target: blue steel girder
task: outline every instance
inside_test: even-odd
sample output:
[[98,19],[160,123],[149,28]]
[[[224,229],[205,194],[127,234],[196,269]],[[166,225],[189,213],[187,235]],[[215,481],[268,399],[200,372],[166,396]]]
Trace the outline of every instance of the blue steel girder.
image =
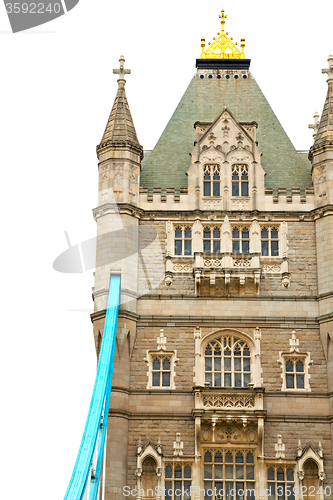
[[65,495],[64,500],[82,500],[87,486],[92,462],[95,450],[97,451],[97,461],[96,470],[90,488],[89,500],[96,500],[98,492],[107,426],[114,360],[118,314],[120,297],[120,286],[121,280],[120,275],[111,275],[108,302],[104,327],[103,337],[96,377],[87,418],[80,447],[70,481]]

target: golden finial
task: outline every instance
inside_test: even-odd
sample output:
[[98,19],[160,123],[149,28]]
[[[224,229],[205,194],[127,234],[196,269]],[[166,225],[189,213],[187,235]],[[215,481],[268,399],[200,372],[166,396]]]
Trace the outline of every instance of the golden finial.
[[218,32],[218,38],[213,37],[213,42],[208,44],[206,51],[205,48],[205,40],[203,37],[201,40],[201,44],[202,52],[200,58],[207,59],[245,59],[245,40],[243,37],[241,40],[241,49],[237,48],[237,43],[233,42],[233,38],[228,36],[228,32],[225,32],[225,20],[227,17],[222,9],[220,17],[221,21],[221,32],[222,33]]
[[225,20],[227,17],[224,13],[224,9],[223,11],[222,9],[221,14],[219,17],[221,20],[221,25],[222,33],[224,33],[224,30]]

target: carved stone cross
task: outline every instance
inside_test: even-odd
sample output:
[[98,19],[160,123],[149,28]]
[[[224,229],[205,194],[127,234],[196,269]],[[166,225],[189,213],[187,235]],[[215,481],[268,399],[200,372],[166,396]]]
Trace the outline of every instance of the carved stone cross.
[[125,61],[124,56],[120,56],[119,63],[120,61],[120,68],[118,69],[113,69],[113,73],[119,75],[119,79],[117,81],[120,88],[121,86],[123,89],[126,82],[126,81],[124,77],[125,74],[130,74],[131,72],[132,71],[128,69],[124,69],[124,63]]
[[329,64],[329,68],[327,69],[322,69],[322,73],[324,73],[328,74],[328,78],[327,83],[329,84],[333,83],[333,55],[330,55],[328,59]]
[[319,125],[319,114],[316,112],[314,115],[314,124],[310,124],[309,123],[308,128],[315,130],[314,131],[313,137],[315,138],[318,131]]

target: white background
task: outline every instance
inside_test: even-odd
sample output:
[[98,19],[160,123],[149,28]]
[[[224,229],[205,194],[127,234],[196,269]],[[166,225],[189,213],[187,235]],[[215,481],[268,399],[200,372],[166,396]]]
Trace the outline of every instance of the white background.
[[[205,36],[207,44],[220,29],[219,16],[222,6],[228,15],[226,29],[236,42],[246,37],[246,56],[252,60],[250,69],[297,149],[306,150],[312,145],[312,132],[307,128],[316,110],[321,114],[327,90],[326,77],[320,70],[327,67],[327,57],[333,50],[332,22],[333,0],[304,1],[220,0],[135,1],[81,0],[78,6],[64,16],[48,24],[23,33],[11,34],[4,6],[0,4],[0,50],[1,72],[0,89],[1,223],[1,274],[2,294],[1,328],[0,499],[61,500],[64,496],[78,450],[88,408],[95,374],[96,361],[90,317],[92,272],[82,275],[68,275],[55,272],[52,267],[53,260],[68,247],[63,231],[68,230],[73,245],[94,236],[96,232],[91,210],[97,204],[97,162],[95,147],[101,139],[118,86],[111,69],[119,67],[118,58],[123,53],[132,72],[127,78],[126,91],[139,140],[145,149],[152,149],[195,72],[195,60],[200,54],[200,39]],[[74,312],[70,309],[81,309],[85,312]]]

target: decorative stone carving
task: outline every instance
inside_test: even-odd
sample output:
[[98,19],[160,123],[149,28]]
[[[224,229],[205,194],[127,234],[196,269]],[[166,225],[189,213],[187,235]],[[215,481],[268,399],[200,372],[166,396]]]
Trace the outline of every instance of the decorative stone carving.
[[220,210],[221,208],[221,201],[219,200],[203,200],[204,209],[207,210]]
[[204,400],[203,403],[205,408],[240,408],[245,409],[250,408],[254,408],[254,396],[233,396],[229,395],[223,396],[222,395],[212,396],[204,396]]
[[296,332],[297,331],[293,330],[291,339],[289,339],[290,351],[291,352],[299,352],[299,339],[296,338]]
[[284,288],[288,288],[290,284],[290,275],[289,273],[285,273],[285,274],[282,278],[282,285]]
[[165,350],[166,346],[167,339],[164,335],[164,330],[162,329],[160,329],[160,335],[157,339],[157,350]]
[[251,162],[252,160],[252,156],[249,152],[242,148],[238,148],[233,150],[231,146],[231,153],[229,153],[227,160],[230,162]]
[[222,153],[214,148],[215,147],[206,148],[208,147],[203,146],[202,150],[202,154],[200,158],[200,162],[204,163],[207,162],[216,162],[221,163],[224,161],[224,157]]
[[173,271],[176,272],[191,272],[193,269],[193,264],[192,264],[174,263],[173,266]]
[[278,435],[277,438],[277,443],[275,444],[276,458],[285,458],[285,453],[284,455],[285,448],[285,444],[282,443],[282,435]]
[[232,209],[233,210],[249,210],[250,208],[250,200],[248,199],[242,199],[236,198],[238,199],[231,199]]
[[194,337],[195,341],[197,339],[201,339],[201,328],[199,327],[195,327],[194,330]]
[[252,258],[248,258],[246,259],[233,259],[233,263],[234,267],[239,268],[251,268]]
[[205,259],[204,262],[204,267],[212,268],[217,268],[222,266],[222,258],[221,260],[217,259]]
[[174,456],[182,456],[183,454],[183,442],[181,441],[181,437],[180,433],[177,433],[176,436],[176,440],[173,444],[174,452]]
[[168,274],[165,278],[165,284],[166,286],[170,286],[172,283],[172,277],[169,275]]
[[281,271],[281,265],[279,264],[268,264],[262,266],[262,271],[265,273],[280,273]]

